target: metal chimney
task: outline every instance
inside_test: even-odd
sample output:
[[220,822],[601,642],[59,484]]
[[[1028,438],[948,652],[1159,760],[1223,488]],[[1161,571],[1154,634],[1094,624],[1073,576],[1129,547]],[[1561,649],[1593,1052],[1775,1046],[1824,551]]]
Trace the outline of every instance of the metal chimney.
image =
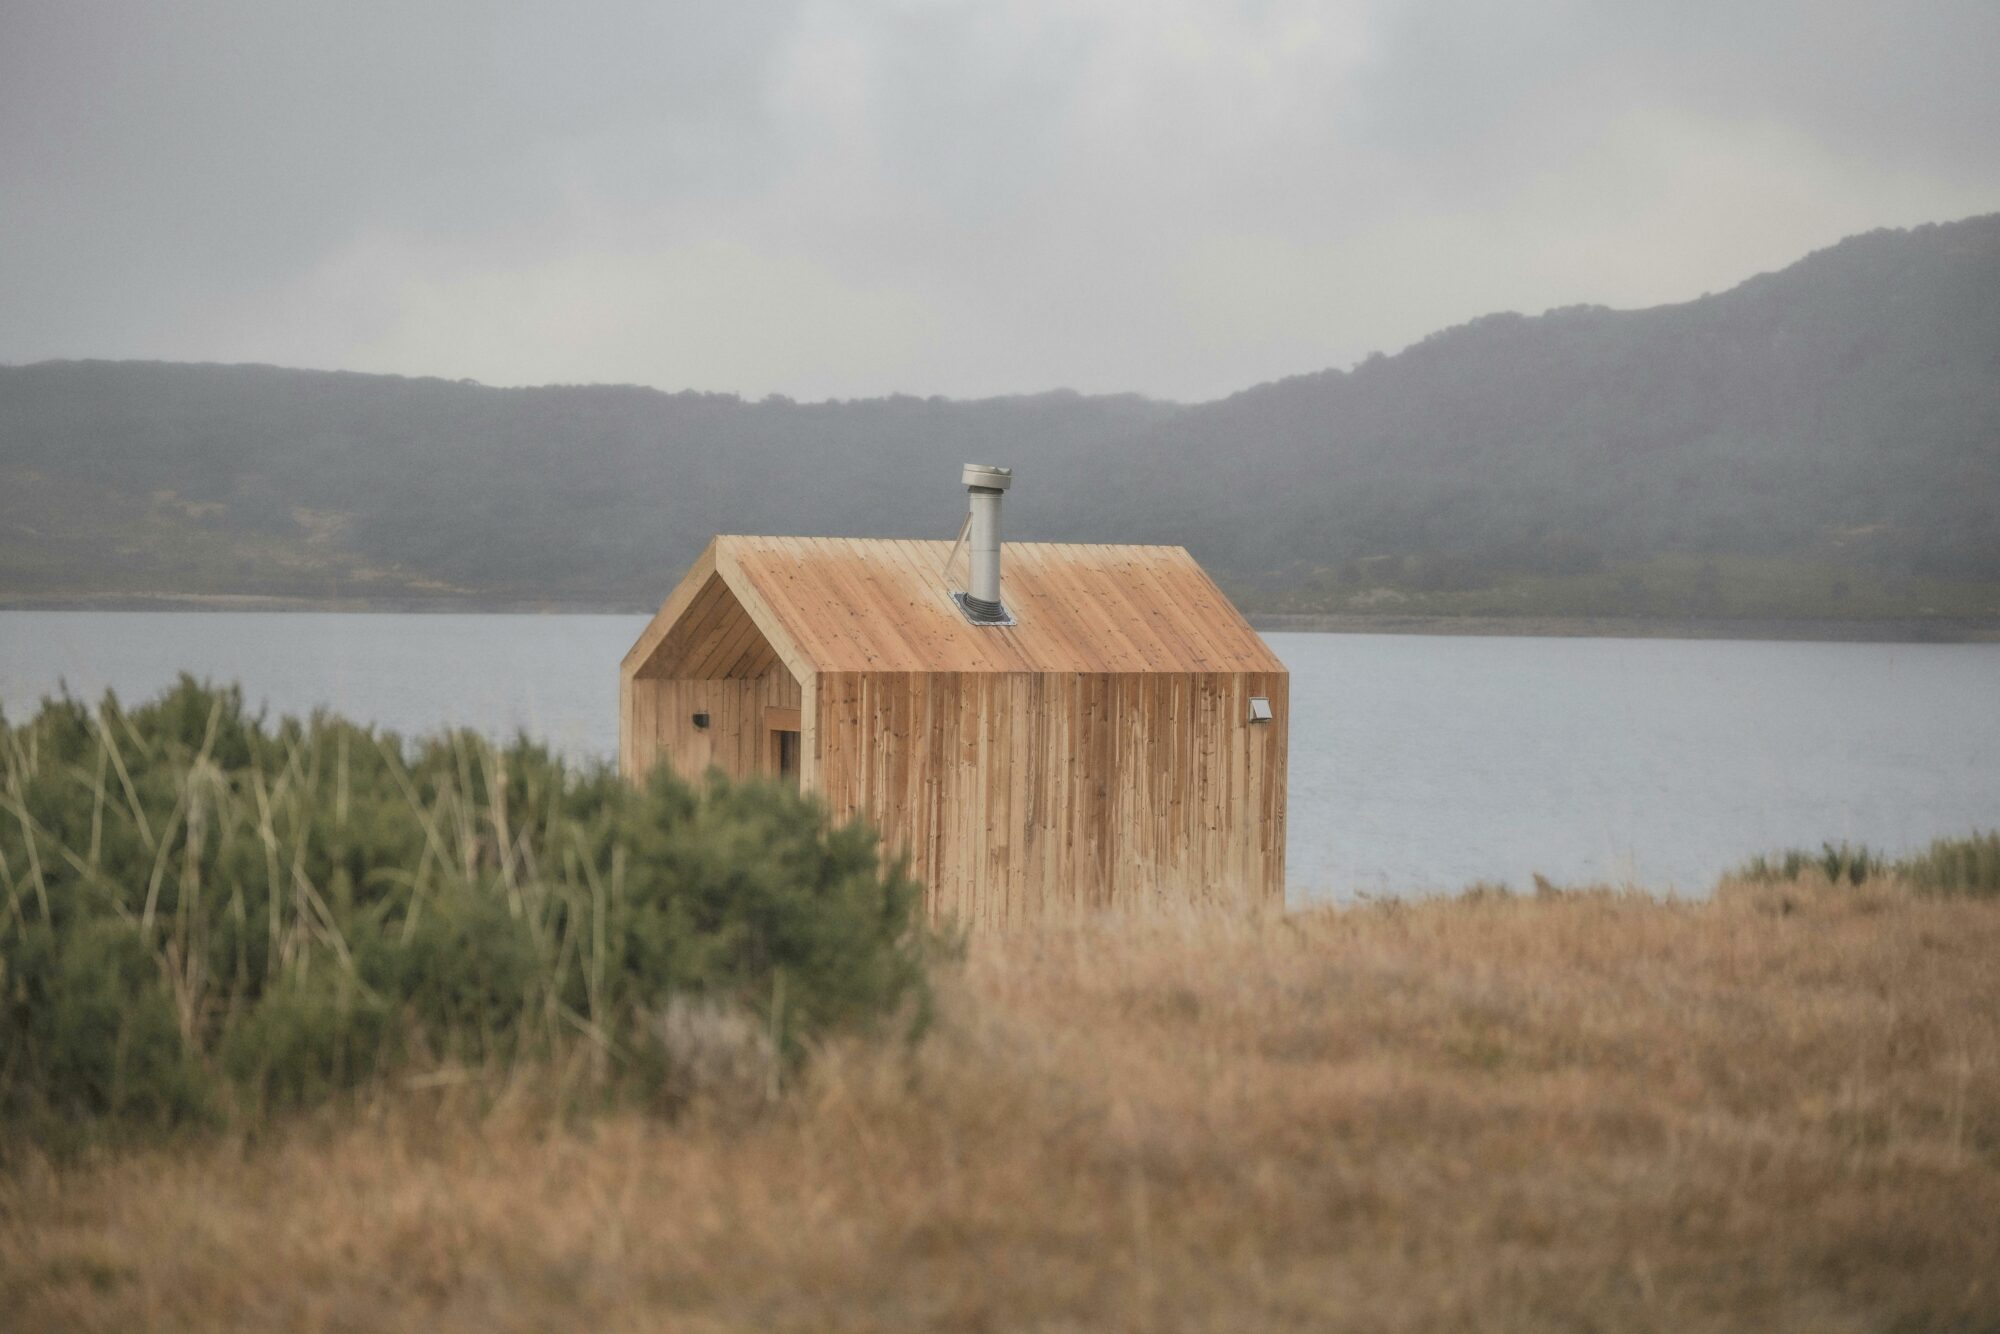
[[966,532],[969,536],[969,566],[968,589],[954,596],[968,620],[976,624],[1012,625],[1013,621],[1001,601],[1001,518],[1002,496],[1012,483],[1012,468],[967,463],[961,477],[970,497]]

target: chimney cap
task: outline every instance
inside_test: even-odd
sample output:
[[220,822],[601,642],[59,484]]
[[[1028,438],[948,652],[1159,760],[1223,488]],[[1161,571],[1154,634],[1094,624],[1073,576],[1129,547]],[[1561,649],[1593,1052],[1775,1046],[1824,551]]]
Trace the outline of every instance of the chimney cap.
[[1013,478],[1011,468],[985,464],[968,463],[963,466],[962,481],[966,487],[1005,492],[1011,485]]

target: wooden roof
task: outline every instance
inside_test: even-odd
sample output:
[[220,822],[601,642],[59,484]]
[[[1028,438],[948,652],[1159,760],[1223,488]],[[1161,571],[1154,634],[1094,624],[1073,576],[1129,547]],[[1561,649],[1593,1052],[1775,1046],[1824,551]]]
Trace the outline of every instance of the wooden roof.
[[1006,543],[1002,552],[1002,598],[1016,626],[972,626],[949,598],[957,583],[943,568],[954,544],[939,541],[720,536],[712,541],[623,660],[626,673],[649,676],[751,676],[781,659],[799,679],[814,672],[1283,672],[1283,666],[1184,547]]

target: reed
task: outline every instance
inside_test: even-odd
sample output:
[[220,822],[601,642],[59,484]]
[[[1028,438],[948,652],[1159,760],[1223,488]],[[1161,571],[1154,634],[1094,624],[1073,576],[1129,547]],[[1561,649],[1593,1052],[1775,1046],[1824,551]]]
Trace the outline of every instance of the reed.
[[[1985,894],[1994,836],[1955,841],[1892,867],[1847,851],[1727,880],[1699,903],[1553,886],[1243,918],[1188,911],[1078,920],[975,938],[940,968],[936,942],[911,923],[914,893],[861,830],[829,828],[812,804],[766,789],[623,784],[460,734],[409,745],[325,718],[264,726],[233,695],[188,684],[139,711],[57,702],[5,735],[7,785],[0,820],[0,1076],[9,1119],[0,1169],[0,1308],[18,1328],[1373,1329],[1988,1329],[2000,1310],[2000,906]],[[48,1119],[155,1127],[182,1100],[222,1133],[66,1149]],[[930,1004],[925,1042],[873,1041]]]
[[1732,873],[1730,879],[1769,884],[1794,881],[1815,874],[1834,884],[1862,885],[1872,880],[1899,879],[1922,893],[1944,896],[2000,897],[2000,831],[1936,840],[1921,852],[1896,859],[1862,845],[1826,843],[1818,853],[1795,849],[1778,854],[1756,856]]
[[1921,890],[1935,894],[1980,897],[2000,897],[2000,830],[1958,839],[1936,840],[1923,852],[1903,860],[1899,865],[1899,871]]
[[919,921],[920,889],[897,866],[880,863],[874,833],[858,823],[834,828],[814,801],[766,784],[686,786],[665,774],[639,791],[604,767],[571,767],[524,738],[502,748],[461,730],[408,743],[325,714],[270,723],[245,711],[240,692],[187,680],[139,709],[58,699],[0,737],[0,1116],[13,1131],[46,1141],[86,1137],[104,1129],[257,1122],[273,1109],[310,1105],[388,1077],[462,1078],[498,1085],[525,1062],[582,1098],[630,1087],[649,1097],[682,1087],[686,1024],[666,1020],[689,1005],[744,1013],[788,1065],[824,1033],[922,1013],[931,938]]
[[152,1149],[0,1172],[0,1305],[20,1328],[928,1330],[1911,1330],[1992,1328],[2000,1303],[2000,904],[1920,894],[1899,880],[1833,885],[1815,872],[1791,883],[1733,884],[1700,903],[1581,891],[1390,903],[1248,920],[1190,913],[1097,920],[972,939],[965,961],[938,973],[938,1022],[920,1045],[831,1038],[776,1107],[751,1116],[724,1105],[669,1119],[618,1107],[566,1129],[521,1102],[472,1106],[451,1086],[394,1090],[337,1119],[292,1127],[248,1148],[224,1137],[177,1154]]

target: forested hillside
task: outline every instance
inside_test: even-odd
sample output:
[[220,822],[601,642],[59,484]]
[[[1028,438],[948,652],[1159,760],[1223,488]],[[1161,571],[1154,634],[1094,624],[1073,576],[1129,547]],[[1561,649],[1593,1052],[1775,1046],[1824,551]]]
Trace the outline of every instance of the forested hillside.
[[2000,215],[1854,238],[1721,294],[1639,312],[1589,308],[1485,317],[1356,366],[1280,381],[1197,407],[1067,393],[968,402],[908,397],[809,404],[617,385],[498,389],[462,382],[243,366],[68,362],[0,369],[0,598],[15,605],[178,594],[647,607],[714,531],[950,536],[962,505],[956,465],[974,459],[1014,464],[1021,475],[1008,504],[1010,537],[1184,543],[1255,604],[1271,608],[1859,614],[2000,611]]
[[1156,433],[1155,446],[1168,455],[1231,457],[1240,464],[1209,510],[1212,558],[1229,569],[1282,571],[1291,560],[1334,565],[1385,553],[1408,558],[1419,583],[1451,588],[1496,574],[1576,575],[1659,557],[1778,559],[1896,577],[1990,580],[2000,577],[2000,216],[1953,225],[1864,235],[1725,293],[1674,306],[1631,312],[1575,307],[1532,318],[1496,314],[1435,335],[1396,356],[1265,386],[1195,410]]

